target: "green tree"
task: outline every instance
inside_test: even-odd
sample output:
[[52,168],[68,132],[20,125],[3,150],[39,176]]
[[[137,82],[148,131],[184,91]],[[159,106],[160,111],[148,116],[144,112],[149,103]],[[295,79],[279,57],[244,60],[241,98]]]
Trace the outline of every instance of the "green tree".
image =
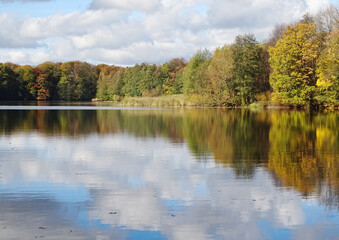
[[238,100],[238,104],[248,104],[254,101],[256,92],[255,85],[263,69],[262,65],[261,56],[262,50],[255,38],[252,34],[247,34],[243,35],[238,35],[235,40],[234,44],[232,45],[232,49],[234,61],[234,72],[235,88],[237,92]]
[[156,87],[157,87],[155,74],[154,74],[156,70],[156,65],[150,65],[143,63],[141,66],[140,73],[139,71],[140,82],[139,80],[140,84],[139,85],[142,96],[151,96],[158,95],[153,93]]
[[59,99],[65,101],[71,101],[72,99],[72,94],[71,81],[70,77],[66,76],[62,76],[57,86],[58,90]]
[[271,67],[269,61],[270,56],[268,50],[269,46],[266,44],[259,44],[260,49],[261,47],[260,53],[261,65],[261,69],[260,73],[257,78],[257,80],[255,84],[255,91],[258,93],[266,92],[271,90],[270,82],[269,80],[271,71]]
[[24,65],[26,66],[21,66],[16,69],[16,73],[17,73],[19,78],[21,79],[18,81],[22,83],[23,91],[23,99],[26,100],[36,100],[37,94],[37,90],[35,86],[36,84],[36,75],[34,70],[33,67],[32,67],[28,65]]
[[77,83],[76,80],[76,72],[74,66],[74,62],[66,62],[68,63],[63,63],[60,67],[61,72],[61,76],[60,80],[57,85],[58,93],[60,100],[69,101],[76,99],[74,98],[75,94],[74,94]]
[[97,83],[98,73],[96,68],[92,65],[88,63],[84,62],[79,62],[76,66],[77,79],[76,80],[77,84],[76,88],[75,99],[81,101],[86,100],[90,100],[95,97],[96,93],[96,89]]
[[21,95],[20,89],[20,85],[17,79],[17,74],[8,66],[4,64],[0,63],[0,100],[16,100],[20,99]]
[[174,82],[174,81],[170,76],[170,70],[169,65],[170,64],[166,63],[162,65],[156,68],[158,69],[155,72],[155,74],[158,84],[160,83],[161,85],[161,94],[169,95],[173,94],[172,89]]
[[142,66],[137,64],[133,67],[130,67],[125,70],[123,78],[124,86],[122,87],[122,91],[123,95],[128,96],[141,96],[140,85],[140,80],[141,80],[140,76],[140,72],[142,68]]
[[271,66],[273,71],[270,77],[270,82],[274,92],[274,98],[281,103],[295,106],[314,105],[314,97],[316,81],[316,73],[317,61],[319,53],[319,36],[316,30],[316,26],[312,24],[297,24],[292,27],[288,25],[282,39],[278,41],[275,47],[269,48]]
[[194,94],[201,93],[205,92],[205,89],[207,85],[207,80],[208,78],[206,68],[207,70],[211,57],[211,53],[207,50],[203,50],[205,51],[199,51],[192,57],[188,63],[184,73],[183,80],[184,80],[183,85],[183,92],[187,94]]
[[96,91],[96,87],[98,75],[98,69],[92,65],[85,62],[81,62],[75,61],[77,62],[69,62],[63,63],[60,67],[61,73],[61,77],[59,82],[57,86],[59,97],[62,100],[68,100],[66,101],[75,100],[89,100],[95,97]]
[[123,80],[125,69],[123,68],[118,68],[118,70],[117,71],[113,73],[112,71],[111,76],[111,81],[109,87],[109,91],[111,96],[113,96],[113,99],[111,97],[111,101],[112,99],[113,101],[115,96],[122,96],[122,88],[124,83]]
[[98,80],[97,89],[97,97],[102,100],[114,100],[116,96],[120,96],[121,94],[121,89],[123,85],[123,78],[124,68],[119,67],[115,66],[105,66],[101,68]]
[[100,67],[100,72],[99,77],[97,83],[97,90],[96,97],[102,100],[109,100],[109,93],[108,91],[109,79],[108,75],[109,76],[111,71],[111,67],[106,65],[107,66],[104,66]]

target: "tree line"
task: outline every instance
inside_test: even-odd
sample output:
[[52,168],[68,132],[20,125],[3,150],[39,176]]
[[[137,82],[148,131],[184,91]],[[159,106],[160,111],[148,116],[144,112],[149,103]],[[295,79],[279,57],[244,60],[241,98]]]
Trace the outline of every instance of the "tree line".
[[237,106],[246,105],[256,102],[268,102],[298,107],[303,106],[330,106],[339,105],[339,9],[332,5],[316,14],[305,14],[302,19],[294,23],[276,25],[268,40],[261,43],[257,41],[253,34],[238,35],[232,44],[219,47],[213,52],[205,50],[200,50],[187,62],[182,58],[176,58],[161,65],[143,63],[130,67],[111,66],[102,64],[95,66],[85,62],[76,61],[63,63],[46,62],[35,67],[27,65],[23,66],[10,63],[0,64],[0,100],[53,100],[76,101],[90,100],[94,98],[117,101],[124,97],[145,96],[149,97],[178,94],[184,94],[190,96],[198,96],[202,104],[214,106]]

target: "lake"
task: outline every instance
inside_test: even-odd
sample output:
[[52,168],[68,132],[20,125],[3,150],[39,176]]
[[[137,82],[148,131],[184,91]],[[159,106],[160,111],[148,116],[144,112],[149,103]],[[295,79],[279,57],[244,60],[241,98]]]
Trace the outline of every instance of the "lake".
[[226,109],[153,109],[108,107],[104,105],[69,104],[52,106],[39,103],[30,106],[0,105],[0,239],[195,239],[339,239],[339,112],[313,113],[303,111]]

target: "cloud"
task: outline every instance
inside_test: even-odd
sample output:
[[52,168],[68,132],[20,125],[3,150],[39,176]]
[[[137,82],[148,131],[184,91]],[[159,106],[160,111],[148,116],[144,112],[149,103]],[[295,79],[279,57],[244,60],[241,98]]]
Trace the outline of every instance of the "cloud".
[[144,11],[148,12],[153,11],[160,5],[159,2],[161,1],[157,0],[142,0],[144,1],[137,0],[127,0],[123,1],[119,0],[93,0],[90,6],[90,8],[95,9],[103,9],[112,8],[128,10],[135,10]]
[[243,0],[241,1],[216,1],[211,6],[209,13],[211,24],[219,28],[234,28],[236,27],[244,29],[252,30],[274,25],[278,23],[288,23],[297,19],[307,11],[324,5],[324,3],[328,3],[328,0],[304,1],[297,0],[279,1],[275,0],[271,1],[263,0]]
[[46,17],[38,17],[22,16],[4,12],[0,16],[0,22],[6,22],[0,26],[0,61],[12,61],[21,64],[40,64],[36,61],[56,61],[83,60],[97,63],[101,62],[118,65],[132,65],[143,62],[156,63],[163,63],[175,57],[182,57],[189,59],[197,50],[205,48],[211,50],[226,43],[231,43],[237,34],[253,33],[259,41],[265,40],[276,23],[287,23],[297,20],[307,11],[314,11],[329,4],[328,0],[288,0],[284,1],[274,0],[243,0],[239,1],[223,0],[180,0],[149,0],[143,1],[131,0],[127,1],[109,0],[93,0],[88,9],[64,14],[59,13]]
[[29,29],[24,30],[26,31],[21,32],[22,26],[25,22],[30,20],[27,18],[23,18],[19,19],[10,15],[6,13],[4,13],[0,15],[0,22],[5,23],[0,28],[0,48],[34,48],[39,46],[39,41],[41,38],[40,34],[36,36],[32,35],[32,37],[27,37],[26,33],[28,33]]

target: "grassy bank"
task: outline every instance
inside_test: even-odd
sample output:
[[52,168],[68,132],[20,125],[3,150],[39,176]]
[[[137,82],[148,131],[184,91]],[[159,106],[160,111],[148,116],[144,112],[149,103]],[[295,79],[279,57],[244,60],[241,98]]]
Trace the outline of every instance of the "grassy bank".
[[112,101],[117,105],[122,106],[127,106],[150,107],[174,107],[197,106],[205,106],[203,97],[199,96],[171,95],[166,95],[168,96],[148,97],[127,97],[119,99],[118,98],[116,101]]
[[[125,97],[123,98],[117,97],[115,101],[111,101],[115,105],[119,106],[142,107],[227,107],[213,104],[212,100],[206,97],[199,95],[185,95],[181,94],[179,95],[171,95],[152,97]],[[282,105],[270,99],[270,96],[263,96],[263,93],[261,96],[257,96],[258,101],[252,103],[241,107],[242,108],[260,109],[267,108],[292,109],[296,107],[286,105]],[[334,106],[329,106],[322,109],[339,110],[339,104]],[[98,99],[93,99],[93,101],[101,101]],[[309,108],[306,106],[301,108]]]

